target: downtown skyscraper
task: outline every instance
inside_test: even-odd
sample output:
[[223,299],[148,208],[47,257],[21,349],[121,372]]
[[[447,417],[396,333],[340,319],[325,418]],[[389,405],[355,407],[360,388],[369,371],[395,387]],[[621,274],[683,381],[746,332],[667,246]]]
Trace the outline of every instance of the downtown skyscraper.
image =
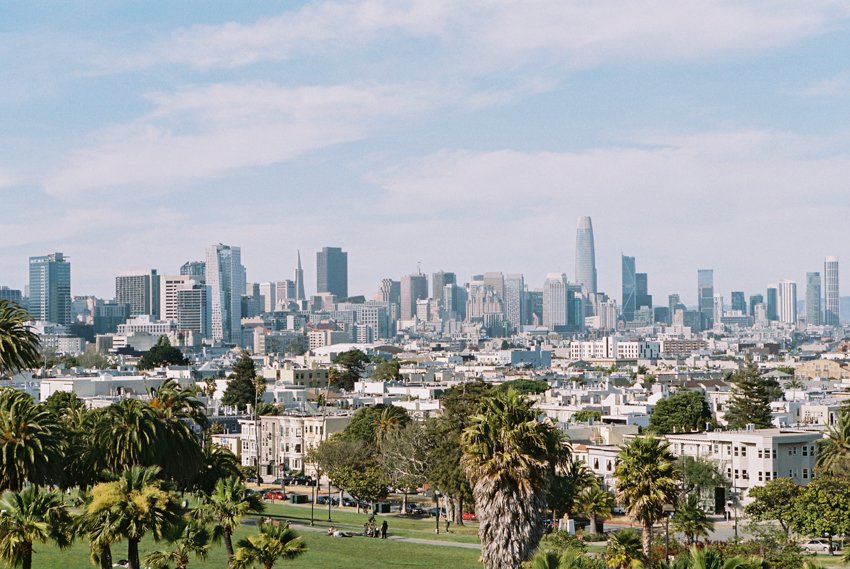
[[241,344],[241,298],[245,291],[243,289],[245,280],[244,269],[241,263],[241,248],[222,244],[209,246],[206,253],[206,283],[210,288],[211,336],[214,341],[221,341],[225,343]]
[[829,256],[825,258],[824,269],[824,324],[832,326],[839,326],[839,259],[835,256]]
[[703,319],[707,325],[713,324],[714,316],[714,290],[713,269],[698,269],[698,311],[703,314]]
[[297,267],[295,273],[295,300],[300,302],[306,299],[304,283],[304,276],[300,254],[300,250],[297,251]]
[[584,292],[589,295],[595,295],[597,292],[597,273],[595,261],[595,249],[592,222],[590,217],[584,216],[578,218],[576,238],[576,265],[575,269],[576,279],[576,283],[582,286]]
[[823,323],[822,298],[822,285],[821,274],[818,272],[808,272],[806,276],[806,318],[807,324],[814,325],[820,325]]
[[34,320],[46,321],[68,326],[71,322],[70,263],[61,251],[43,256],[29,257],[29,311]]
[[342,249],[337,247],[324,247],[321,251],[317,252],[317,293],[329,293],[334,295],[339,299],[348,298],[348,290],[347,252],[342,251]]
[[629,256],[621,255],[621,269],[622,301],[621,308],[624,321],[630,322],[634,320],[636,305],[637,286],[635,257]]

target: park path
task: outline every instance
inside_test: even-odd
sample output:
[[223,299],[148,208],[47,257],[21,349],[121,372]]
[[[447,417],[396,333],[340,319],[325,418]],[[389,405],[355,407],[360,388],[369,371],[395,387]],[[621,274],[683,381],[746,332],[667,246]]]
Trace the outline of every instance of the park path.
[[[455,547],[460,548],[481,550],[480,544],[443,541],[419,538],[400,536],[395,536],[391,535],[387,538],[394,541],[426,545],[431,545],[447,547]],[[328,528],[310,526],[309,524],[303,523],[296,520],[289,520],[292,526],[296,526],[300,530],[313,532],[326,533]],[[364,537],[362,536],[353,536],[356,537]]]

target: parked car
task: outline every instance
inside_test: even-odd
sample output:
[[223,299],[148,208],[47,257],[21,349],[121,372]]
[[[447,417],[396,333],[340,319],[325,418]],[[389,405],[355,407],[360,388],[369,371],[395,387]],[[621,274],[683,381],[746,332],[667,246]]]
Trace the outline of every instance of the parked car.
[[339,503],[339,498],[327,495],[319,495],[316,499],[317,504],[327,505],[329,501],[333,506],[337,506]]
[[[427,512],[430,517],[434,517],[438,515],[438,508],[436,507],[432,507],[427,510]],[[441,507],[440,509],[439,507],[439,515],[440,517],[444,517],[446,516],[446,512],[445,508]]]
[[264,498],[268,500],[286,500],[287,496],[284,492],[277,490],[269,490],[263,493]]
[[[343,506],[354,507],[358,506],[358,502],[352,498],[347,496],[343,497],[342,502]],[[369,502],[362,500],[359,503],[359,507],[362,508],[368,509],[370,506]]]
[[424,515],[426,512],[426,510],[418,504],[412,503],[407,503],[405,513],[411,515]]
[[315,485],[313,478],[309,476],[297,476],[293,478],[292,484],[299,485]]
[[473,512],[463,512],[462,515],[462,519],[465,521],[477,521],[477,517],[475,513]]
[[801,545],[801,547],[812,553],[834,553],[840,551],[840,544],[834,541],[831,543],[827,538],[813,538],[804,541]]

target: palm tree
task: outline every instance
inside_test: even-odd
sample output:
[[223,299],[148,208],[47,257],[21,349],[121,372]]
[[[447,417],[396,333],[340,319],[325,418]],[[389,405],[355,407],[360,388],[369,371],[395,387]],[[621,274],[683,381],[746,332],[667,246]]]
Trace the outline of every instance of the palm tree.
[[44,406],[36,404],[30,396],[24,392],[9,388],[0,389],[0,491],[9,489],[14,491],[22,489],[26,481],[35,484],[46,484],[55,482],[61,472],[62,442],[54,419]]
[[603,532],[604,520],[611,517],[613,513],[613,497],[606,491],[601,488],[598,484],[587,487],[579,493],[576,500],[577,510],[592,520],[595,533],[600,534]]
[[690,569],[748,569],[761,566],[759,562],[755,560],[750,560],[740,557],[730,557],[724,559],[722,555],[718,550],[709,547],[703,548],[692,546],[689,552],[687,568]]
[[560,432],[550,422],[540,422],[531,402],[513,390],[486,398],[481,404],[479,414],[472,417],[462,436],[463,455],[461,463],[472,487],[478,516],[480,522],[479,533],[482,545],[482,559],[486,569],[513,569],[532,555],[544,532],[542,516],[547,507],[547,496],[553,480],[556,466],[566,458],[568,451]]
[[636,530],[629,528],[612,534],[609,538],[605,553],[605,557],[608,567],[615,569],[629,569],[642,566],[641,561],[643,557],[642,550],[641,537]]
[[213,539],[217,542],[223,539],[228,557],[228,563],[233,562],[234,550],[232,540],[233,531],[239,526],[243,517],[249,512],[261,513],[264,509],[264,505],[257,494],[247,492],[245,486],[238,477],[233,476],[218,480],[212,493],[198,511],[203,520],[213,524]]
[[171,534],[167,536],[169,541],[175,546],[172,550],[155,551],[148,554],[145,558],[145,565],[151,569],[168,569],[173,562],[177,569],[186,569],[191,555],[195,555],[201,559],[205,559],[209,549],[210,533],[203,525],[193,522],[183,525],[182,527],[176,526]]
[[93,441],[98,447],[103,469],[113,472],[121,472],[133,466],[153,466],[156,462],[156,454],[159,444],[158,419],[151,406],[144,402],[136,399],[125,398],[113,403],[99,416],[93,432]]
[[209,496],[213,492],[218,481],[224,478],[233,477],[241,477],[242,473],[239,460],[230,450],[222,446],[208,443],[202,449],[202,464],[192,484],[193,489],[205,496]]
[[139,543],[145,535],[151,534],[155,540],[162,538],[168,528],[181,520],[181,511],[172,494],[161,487],[161,483],[157,478],[160,472],[159,467],[145,467],[133,466],[122,473],[117,480],[96,485],[92,490],[92,500],[86,509],[86,515],[94,517],[107,513],[114,517],[114,522],[120,535],[128,540],[128,559],[130,569],[141,569],[139,553]]
[[[112,510],[104,509],[95,514],[85,513],[77,518],[77,532],[88,539],[90,546],[90,560],[102,569],[109,569],[113,568],[112,544],[121,539],[120,528],[118,524],[119,518]],[[88,496],[86,500],[90,503],[92,497]]]
[[259,564],[264,569],[272,569],[278,559],[291,560],[307,551],[300,537],[286,525],[276,525],[268,523],[259,525],[259,534],[242,539],[238,543],[239,549],[229,567],[231,569],[249,569]]
[[11,567],[20,567],[24,569],[31,569],[34,543],[53,541],[63,548],[70,544],[72,533],[70,516],[62,504],[62,497],[54,492],[44,492],[35,484],[21,491],[7,493],[0,502],[0,557]]
[[38,335],[26,323],[32,319],[28,312],[17,303],[10,300],[0,300],[0,374],[7,373],[15,373],[21,370],[38,367],[40,362],[39,343]]
[[202,429],[207,427],[209,422],[205,412],[204,404],[199,400],[195,398],[199,391],[196,387],[183,388],[173,379],[166,379],[157,390],[151,392],[152,394],[150,405],[161,419],[168,421],[174,421],[187,420],[192,422]]
[[816,461],[817,469],[824,473],[844,475],[850,468],[850,411],[844,407],[839,414],[837,424],[829,426],[823,439],[818,441],[818,451]]
[[784,384],[784,388],[792,390],[792,400],[794,400],[796,395],[796,390],[804,388],[804,383],[800,379],[794,378],[788,381]]
[[714,530],[714,524],[710,519],[706,511],[702,508],[699,498],[696,494],[690,494],[683,503],[680,503],[679,508],[672,517],[672,523],[675,530],[682,533],[686,536],[689,545],[693,545],[697,537],[708,537],[709,533]]
[[532,558],[531,560],[530,569],[560,569],[561,563],[561,557],[557,552],[549,550],[538,550]]
[[642,525],[643,552],[650,566],[650,550],[652,535],[652,526],[662,518],[664,505],[676,501],[676,480],[674,472],[674,462],[667,443],[651,436],[646,437],[636,437],[621,447],[614,473],[617,483],[618,499],[631,517]]
[[375,419],[373,423],[375,443],[376,447],[380,449],[385,439],[389,433],[396,431],[405,425],[406,421],[401,416],[407,417],[404,413],[400,413],[397,407],[389,406],[382,410],[380,414]]

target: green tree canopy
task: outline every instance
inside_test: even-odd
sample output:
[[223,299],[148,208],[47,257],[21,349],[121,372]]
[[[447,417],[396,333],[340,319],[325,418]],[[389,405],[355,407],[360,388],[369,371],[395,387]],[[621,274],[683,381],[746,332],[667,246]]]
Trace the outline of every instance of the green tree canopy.
[[359,441],[365,444],[377,447],[386,435],[390,432],[403,427],[411,421],[406,409],[392,405],[376,404],[378,405],[361,408],[353,416],[343,432],[345,438],[352,441]]
[[601,411],[590,409],[581,409],[571,416],[574,422],[588,422],[592,420],[597,421],[601,420],[602,415]]
[[15,373],[20,370],[38,367],[41,359],[39,348],[39,336],[26,324],[31,318],[28,312],[15,302],[6,299],[0,301],[0,374],[7,373]]
[[243,351],[239,359],[234,365],[224,393],[222,397],[222,404],[237,407],[240,411],[244,411],[248,405],[254,405],[257,400],[258,391],[256,367],[253,360],[248,352]]
[[688,390],[681,390],[659,401],[650,415],[650,429],[656,433],[663,434],[678,432],[701,432],[705,430],[706,423],[711,422],[712,414],[704,395],[698,391]]
[[803,535],[815,537],[839,535],[843,535],[850,532],[850,479],[842,477],[826,476],[820,476],[811,481],[796,498],[790,516],[788,525],[794,531]]
[[397,380],[401,379],[400,368],[400,362],[394,358],[387,361],[383,361],[377,364],[372,378],[379,381],[388,380]]
[[750,489],[749,496],[754,500],[745,506],[744,513],[755,521],[777,521],[787,535],[789,529],[789,522],[793,515],[797,500],[803,491],[803,487],[795,483],[789,478],[777,478],[767,482],[762,486],[757,486]]
[[138,365],[138,369],[143,370],[148,370],[163,366],[174,365],[184,366],[189,364],[189,362],[178,348],[172,346],[166,335],[162,335],[158,340],[156,344],[140,358]]
[[63,455],[63,440],[55,417],[42,405],[36,404],[26,392],[4,387],[0,392],[0,490],[21,490],[26,483],[41,484],[57,483],[61,475]]
[[503,392],[512,389],[522,394],[540,394],[545,392],[549,389],[549,385],[547,381],[539,380],[518,379],[505,382],[499,385],[497,389]]
[[758,428],[768,428],[772,426],[771,402],[781,396],[782,391],[775,379],[762,377],[756,365],[750,362],[745,368],[734,373],[730,378],[732,395],[725,413],[725,419],[730,429],[743,429],[749,424],[753,424]]
[[334,360],[334,364],[342,368],[340,372],[330,377],[332,383],[335,387],[347,390],[352,390],[355,382],[359,381],[367,363],[369,363],[369,358],[365,353],[356,348],[338,354]]

